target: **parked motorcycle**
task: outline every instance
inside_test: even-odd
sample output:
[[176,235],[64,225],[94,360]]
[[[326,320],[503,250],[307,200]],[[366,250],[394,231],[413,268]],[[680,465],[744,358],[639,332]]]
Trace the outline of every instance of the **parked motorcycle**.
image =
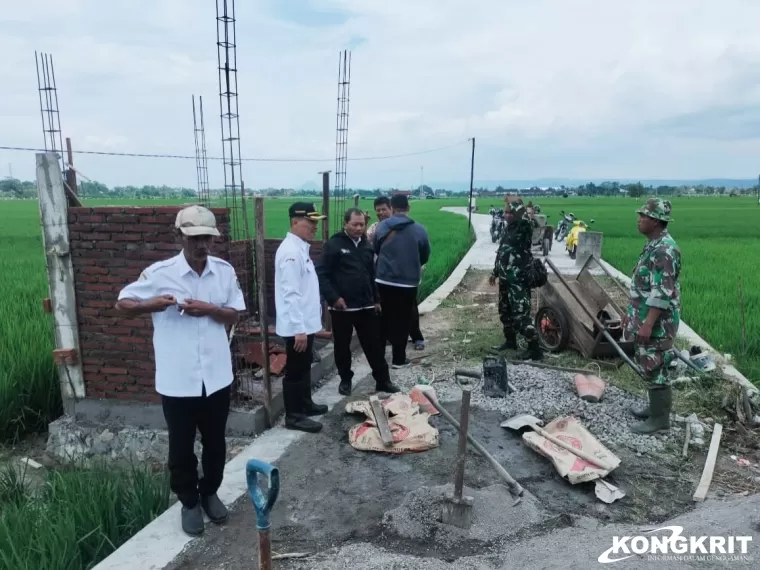
[[[579,239],[579,234],[588,230],[588,224],[581,220],[575,220],[573,223],[573,227],[566,239],[566,249],[571,259],[576,259],[577,247]],[[589,224],[593,224],[595,219],[591,219]]]
[[555,240],[559,242],[564,240],[567,236],[571,226],[575,220],[575,215],[571,212],[567,214],[563,211],[560,212],[561,219],[557,226],[554,234]]

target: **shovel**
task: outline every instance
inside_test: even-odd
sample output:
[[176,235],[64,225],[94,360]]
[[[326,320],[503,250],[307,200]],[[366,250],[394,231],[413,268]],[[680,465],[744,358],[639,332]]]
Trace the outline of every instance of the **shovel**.
[[615,468],[608,465],[597,458],[581,450],[575,448],[571,445],[555,437],[539,426],[540,421],[534,416],[526,414],[516,416],[505,421],[500,424],[502,427],[518,431],[525,427],[529,427],[547,440],[592,464],[607,471],[611,471]]
[[[246,478],[249,495],[256,513],[257,529],[259,537],[259,562],[258,569],[263,570],[271,570],[271,546],[269,514],[276,501],[279,491],[279,470],[272,465],[256,459],[250,459],[246,467]],[[266,495],[261,488],[258,479],[258,475],[264,475],[268,480]]]

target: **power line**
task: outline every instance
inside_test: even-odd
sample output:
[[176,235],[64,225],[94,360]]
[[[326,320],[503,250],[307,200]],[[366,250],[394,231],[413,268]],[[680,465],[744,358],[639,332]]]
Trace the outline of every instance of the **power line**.
[[[109,152],[105,151],[73,150],[74,154],[130,157],[176,159],[195,160],[196,156],[185,155],[163,154],[135,153]],[[450,145],[407,153],[377,156],[346,158],[350,161],[364,161],[383,160],[428,154],[445,150],[459,146],[469,141],[461,141]],[[335,158],[326,158],[322,159],[310,158],[242,158],[241,161],[260,162],[332,162]],[[0,146],[0,150],[39,152],[46,152],[46,150],[37,148],[8,146]],[[223,161],[222,157],[207,157],[207,160]]]

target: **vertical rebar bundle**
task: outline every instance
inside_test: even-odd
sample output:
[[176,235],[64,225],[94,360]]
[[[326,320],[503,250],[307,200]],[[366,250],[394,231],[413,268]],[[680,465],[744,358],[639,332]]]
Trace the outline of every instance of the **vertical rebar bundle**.
[[64,173],[63,146],[58,99],[53,60],[52,55],[43,53],[39,54],[35,51],[35,59],[38,83],[38,89],[42,122],[45,150],[58,153],[61,161],[61,171]]
[[197,189],[199,201],[207,207],[210,205],[210,196],[208,178],[208,165],[206,147],[204,117],[202,96],[199,96],[199,106],[198,113],[196,113],[195,96],[192,96],[194,133],[197,179]]
[[334,231],[338,231],[342,226],[342,216],[346,208],[346,177],[350,89],[350,81],[351,51],[343,50],[339,55],[338,80],[337,114],[336,121],[336,158],[335,179],[333,197],[333,203],[331,207],[332,217],[332,226]]
[[250,239],[250,235],[245,235],[245,225],[242,219],[242,172],[239,119],[236,45],[235,0],[216,0],[217,46],[222,150],[224,173],[225,206],[230,210],[230,229],[232,239]]

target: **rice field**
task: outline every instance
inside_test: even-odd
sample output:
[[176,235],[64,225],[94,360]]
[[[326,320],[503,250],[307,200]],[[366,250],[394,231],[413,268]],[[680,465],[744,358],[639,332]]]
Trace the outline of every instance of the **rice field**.
[[[43,312],[42,299],[49,295],[43,255],[38,205],[36,201],[3,200],[0,204],[0,441],[13,441],[30,432],[45,431],[48,422],[61,414],[61,402],[52,355],[54,346],[52,317]],[[426,296],[442,282],[468,249],[471,239],[465,217],[439,211],[440,206],[457,204],[457,201],[430,200],[413,203],[411,216],[426,226],[429,232],[433,251],[420,292],[421,297]],[[266,236],[271,237],[284,237],[288,227],[287,209],[292,199],[267,199],[265,206]],[[361,209],[372,211],[372,200],[362,200]],[[86,201],[86,205],[118,205],[113,202]],[[161,205],[159,201],[151,201],[142,204]],[[252,229],[253,212],[248,211]]]
[[73,468],[46,471],[43,482],[32,484],[28,473],[20,472],[9,465],[0,468],[0,568],[19,570],[83,570],[90,568],[113,552],[138,531],[169,507],[170,493],[167,474],[152,472],[140,466],[114,468],[103,464],[89,469]]
[[[668,229],[681,248],[683,264],[681,279],[682,297],[682,319],[719,351],[733,355],[741,371],[756,384],[760,386],[760,207],[752,198],[695,198],[671,198],[674,220]],[[550,214],[549,222],[556,225],[560,210],[571,212],[585,220],[596,219],[590,229],[603,232],[603,258],[624,273],[631,274],[646,239],[637,232],[635,211],[645,199],[619,198],[557,198],[539,201],[543,213]]]

